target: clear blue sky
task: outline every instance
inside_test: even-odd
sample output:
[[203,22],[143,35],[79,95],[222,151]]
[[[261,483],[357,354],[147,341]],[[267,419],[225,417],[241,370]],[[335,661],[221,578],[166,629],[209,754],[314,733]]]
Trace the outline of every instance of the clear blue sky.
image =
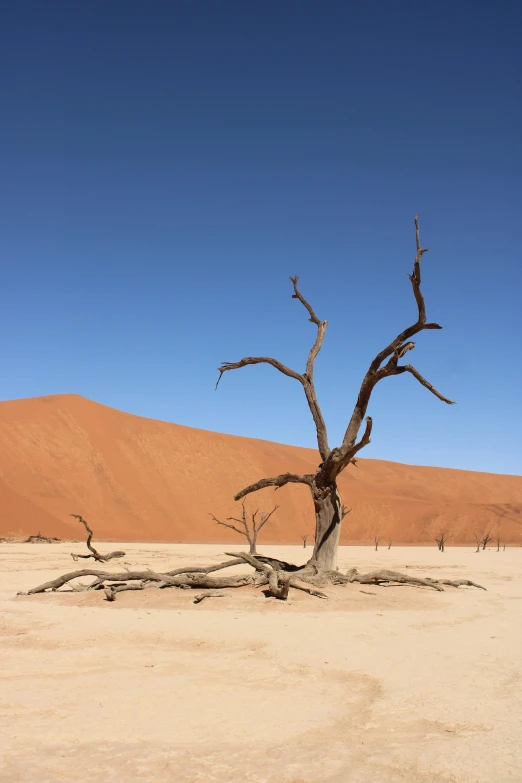
[[361,379],[372,356],[416,316],[408,277],[414,254],[413,215],[421,212],[421,238],[430,251],[425,257],[423,286],[430,319],[443,323],[444,331],[421,334],[410,360],[441,390],[460,404],[448,408],[406,375],[386,380],[378,387],[371,405],[375,432],[364,457],[496,472],[522,473],[521,346],[522,4],[513,1],[355,2],[268,0],[257,2],[93,0],[86,2],[21,1],[1,4],[1,48],[0,217],[2,366],[0,400],[72,392],[133,413],[201,428],[307,446],[315,445],[315,432],[300,385],[268,367],[251,367],[226,375],[215,393],[218,364],[248,355],[272,355],[301,371],[315,331],[298,302],[291,299],[290,273],[300,275],[301,289],[330,327],[316,369],[318,392],[334,446],[342,437]]

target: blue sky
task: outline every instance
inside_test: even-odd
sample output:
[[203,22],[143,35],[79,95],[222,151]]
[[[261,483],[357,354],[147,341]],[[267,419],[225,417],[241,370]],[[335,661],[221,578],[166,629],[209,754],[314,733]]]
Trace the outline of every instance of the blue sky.
[[298,302],[291,299],[290,274],[299,274],[301,289],[330,328],[316,367],[317,388],[333,446],[341,439],[364,372],[375,353],[416,317],[408,277],[414,254],[413,216],[420,211],[422,242],[431,249],[424,261],[423,287],[430,319],[443,323],[444,331],[421,334],[410,361],[458,406],[446,407],[407,375],[382,381],[371,403],[375,431],[364,457],[495,472],[522,473],[521,344],[522,5],[514,2],[350,2],[270,0],[263,2],[64,1],[3,3],[1,32],[2,70],[0,141],[0,214],[2,370],[0,400],[72,392],[129,412],[206,429],[314,447],[314,429],[300,385],[268,367],[251,367],[226,375],[215,393],[218,364],[248,355],[272,355],[301,371],[315,332]]

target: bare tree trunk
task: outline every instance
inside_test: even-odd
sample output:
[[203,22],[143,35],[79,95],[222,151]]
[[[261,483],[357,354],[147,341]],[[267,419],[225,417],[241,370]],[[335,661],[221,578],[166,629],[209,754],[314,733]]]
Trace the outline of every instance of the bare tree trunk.
[[340,534],[342,516],[340,499],[335,485],[320,498],[314,497],[316,520],[315,542],[312,561],[316,563],[320,569],[335,570],[337,562],[337,552]]
[[257,554],[256,547],[256,540],[254,539],[250,539],[249,542],[249,552],[252,556]]

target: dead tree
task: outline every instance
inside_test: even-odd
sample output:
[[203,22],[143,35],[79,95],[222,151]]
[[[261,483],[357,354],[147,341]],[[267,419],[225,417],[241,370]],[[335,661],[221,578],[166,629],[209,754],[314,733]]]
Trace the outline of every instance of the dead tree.
[[381,539],[381,536],[377,534],[375,534],[374,537],[375,551],[378,551],[378,547]]
[[473,534],[477,547],[476,552],[478,552],[482,549],[484,551],[488,543],[492,537],[488,529],[488,531],[480,533],[474,532]]
[[36,535],[31,535],[21,543],[47,543],[60,542],[60,539],[56,537],[50,537],[42,536],[40,530]]
[[308,534],[304,535],[301,535],[301,537],[303,541],[303,548],[306,548],[307,542]]
[[[363,574],[353,567],[344,574],[336,569],[336,559],[342,518],[348,513],[342,503],[337,484],[338,475],[351,464],[356,464],[356,456],[370,441],[372,421],[367,412],[373,390],[380,381],[389,377],[408,373],[440,400],[450,405],[452,401],[441,394],[411,364],[398,364],[404,355],[415,347],[412,337],[424,330],[434,330],[442,328],[436,323],[427,321],[425,304],[421,289],[421,259],[426,250],[420,246],[418,221],[415,217],[416,255],[410,280],[417,309],[417,320],[402,331],[373,358],[363,379],[341,446],[331,449],[328,442],[327,430],[316,395],[314,381],[314,364],[323,343],[328,323],[319,319],[310,304],[298,290],[298,277],[292,277],[293,295],[307,311],[310,320],[317,328],[316,337],[308,355],[304,372],[300,373],[269,357],[248,357],[236,362],[225,362],[220,366],[218,384],[225,372],[256,364],[268,364],[302,385],[315,425],[321,461],[314,473],[300,474],[289,472],[271,478],[263,478],[238,492],[234,500],[241,500],[250,494],[268,487],[278,489],[288,484],[306,485],[313,499],[316,521],[315,544],[311,560],[301,567],[275,559],[242,552],[228,555],[233,559],[223,563],[206,567],[188,566],[164,573],[145,571],[127,571],[116,573],[91,569],[83,569],[63,575],[30,590],[30,594],[58,590],[65,586],[71,589],[101,590],[111,602],[120,591],[152,588],[210,589],[237,588],[244,586],[266,586],[269,594],[284,601],[292,588],[320,598],[328,597],[314,588],[326,585],[346,585],[354,582],[365,585],[402,584],[442,591],[448,586],[457,588],[463,586],[485,588],[465,578],[456,580],[420,578],[385,569]],[[228,576],[213,576],[214,572],[241,564],[251,566],[253,573]],[[74,581],[85,576],[95,577],[90,584],[77,586]],[[364,433],[358,437],[364,420]]]
[[86,545],[90,552],[90,554],[79,554],[71,553],[72,558],[76,561],[80,558],[85,559],[93,558],[96,562],[106,562],[112,559],[123,557],[126,553],[122,551],[115,551],[102,556],[91,544],[91,541],[93,536],[93,532],[81,515],[73,514],[69,515],[79,520],[84,526],[88,534]]
[[439,551],[444,552],[445,550],[445,545],[448,540],[454,536],[446,529],[438,532],[435,537],[435,542],[437,543]]
[[[249,552],[253,555],[257,554],[256,548],[258,535],[263,526],[268,522],[273,513],[277,510],[278,506],[276,506],[268,513],[262,512],[260,516],[259,521],[256,519],[259,509],[254,512],[251,516],[250,527],[248,522],[245,504],[243,501],[241,518],[227,517],[228,522],[222,522],[213,515],[209,514],[217,524],[233,530],[239,534],[245,536],[249,545]],[[241,529],[230,523],[235,522],[241,525]]]
[[[409,276],[417,309],[417,320],[403,330],[373,358],[362,381],[352,414],[349,420],[341,445],[332,449],[329,444],[326,425],[317,398],[314,382],[314,369],[315,361],[323,343],[328,324],[317,316],[313,308],[300,292],[297,276],[290,278],[293,286],[293,298],[298,300],[308,313],[309,319],[317,328],[316,338],[309,352],[304,372],[299,372],[270,357],[246,357],[237,362],[224,362],[219,368],[219,376],[216,389],[224,373],[251,365],[267,364],[301,384],[315,425],[319,453],[321,460],[315,472],[305,475],[288,472],[277,476],[261,479],[238,492],[234,499],[239,500],[250,494],[267,487],[279,488],[291,483],[308,486],[314,504],[316,521],[315,544],[311,562],[315,563],[320,569],[331,570],[335,568],[342,518],[342,504],[337,485],[338,475],[354,462],[356,455],[369,443],[372,430],[372,418],[366,415],[372,393],[378,383],[386,378],[408,373],[440,400],[451,406],[454,402],[443,395],[410,364],[399,364],[400,360],[415,347],[412,337],[425,330],[437,330],[443,328],[437,323],[427,321],[425,301],[421,289],[421,259],[427,251],[420,246],[418,215],[415,219],[416,253],[412,272]],[[359,433],[364,420],[364,432],[359,439]]]
[[388,546],[388,550],[390,550],[392,546],[392,542],[390,539]]

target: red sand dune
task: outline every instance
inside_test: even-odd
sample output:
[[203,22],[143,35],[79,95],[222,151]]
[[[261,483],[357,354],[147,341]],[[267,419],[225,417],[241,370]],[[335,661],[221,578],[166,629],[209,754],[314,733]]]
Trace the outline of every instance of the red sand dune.
[[[239,542],[238,535],[212,523],[209,512],[222,519],[241,511],[232,498],[235,492],[262,477],[287,472],[311,472],[318,463],[317,451],[189,428],[127,414],[74,395],[59,395],[0,403],[0,536],[37,533],[64,538],[84,538],[83,528],[68,514],[81,513],[91,524],[98,539],[118,541]],[[522,543],[522,477],[405,465],[361,458],[358,468],[349,468],[339,480],[344,504],[352,510],[344,522],[342,542],[369,542],[376,530],[397,543],[433,542],[433,532],[446,526],[455,534],[451,542],[472,544],[473,534],[489,528],[493,534],[500,523],[502,541]],[[313,534],[313,507],[306,486],[286,486],[279,491],[267,490],[247,500],[247,507],[270,509],[276,502],[280,507],[260,536],[260,542],[299,543],[301,534]]]

